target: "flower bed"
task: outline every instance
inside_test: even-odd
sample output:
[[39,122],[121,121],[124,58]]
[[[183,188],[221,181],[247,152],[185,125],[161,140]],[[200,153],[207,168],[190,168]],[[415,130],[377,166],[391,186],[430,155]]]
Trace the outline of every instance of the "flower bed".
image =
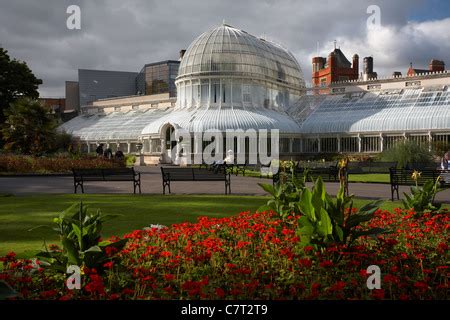
[[[13,253],[3,258],[3,270],[0,277],[11,285],[26,299],[403,299],[449,299],[448,248],[450,220],[447,210],[432,214],[426,213],[419,218],[414,218],[414,213],[398,210],[391,212],[378,210],[370,225],[389,229],[392,233],[380,235],[375,239],[364,237],[358,239],[355,245],[349,248],[333,245],[322,251],[300,246],[299,238],[295,233],[298,219],[290,216],[286,223],[272,213],[255,213],[245,212],[230,218],[200,218],[197,223],[184,223],[165,228],[153,228],[135,231],[123,237],[129,240],[124,250],[115,253],[112,247],[108,255],[116,257],[103,265],[104,270],[91,270],[84,268],[82,290],[67,290],[64,283],[66,275],[33,265],[31,260],[17,260]],[[381,289],[369,290],[366,285],[368,275],[366,269],[371,265],[378,265],[381,270]]]
[[0,155],[0,173],[12,173],[16,174],[37,173],[71,173],[72,168],[86,169],[89,168],[110,168],[125,165],[123,161],[121,162],[114,161],[102,158],[92,157],[87,157],[73,158],[64,156],[48,157],[37,157],[13,155]]

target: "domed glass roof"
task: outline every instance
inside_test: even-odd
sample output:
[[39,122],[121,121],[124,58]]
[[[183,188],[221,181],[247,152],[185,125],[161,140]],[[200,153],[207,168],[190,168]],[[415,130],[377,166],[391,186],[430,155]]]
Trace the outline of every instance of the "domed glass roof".
[[298,63],[291,53],[274,43],[263,39],[258,38],[243,31],[224,24],[224,25],[204,33],[194,40],[187,50],[180,64],[179,73],[177,80],[193,75],[201,76],[218,74],[223,75],[235,75],[251,79],[258,79],[272,81],[280,84],[284,84],[299,89],[305,86],[305,83],[301,69]]

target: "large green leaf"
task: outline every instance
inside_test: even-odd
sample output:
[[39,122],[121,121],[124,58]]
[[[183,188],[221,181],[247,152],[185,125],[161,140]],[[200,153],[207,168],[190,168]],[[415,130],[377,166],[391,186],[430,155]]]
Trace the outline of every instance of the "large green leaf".
[[72,223],[72,228],[73,232],[75,235],[77,239],[80,250],[83,250],[83,238],[80,228],[74,223]]
[[275,190],[273,186],[269,184],[258,183],[258,184],[262,189],[268,193],[273,196],[275,196]]
[[320,220],[317,225],[318,227],[318,231],[321,236],[326,237],[332,234],[332,225],[331,220],[328,214],[324,208],[322,208],[320,212]]
[[383,202],[382,200],[378,200],[369,203],[361,207],[359,211],[362,212],[368,212],[373,213],[380,208]]
[[373,213],[366,212],[362,212],[362,213],[353,214],[347,219],[345,227],[348,229],[351,228],[355,227],[364,222],[370,221],[373,217]]
[[342,229],[339,225],[335,225],[335,228],[334,229],[337,235],[340,242],[344,241],[344,233]]
[[313,222],[317,220],[315,216],[313,204],[312,206],[312,194],[310,190],[305,188],[302,194],[299,207],[300,207],[302,213],[305,215]]
[[257,214],[258,213],[269,211],[273,209],[274,208],[272,208],[268,205],[264,205],[260,206],[257,210]]
[[79,253],[75,245],[70,239],[64,238],[62,240],[63,247],[67,254],[68,262],[70,264],[76,265],[80,265],[80,260]]
[[83,252],[83,253],[96,252],[102,252],[101,248],[98,246],[97,245],[90,247],[90,248]]
[[324,206],[325,196],[325,190],[322,179],[320,176],[316,181],[313,189],[311,202],[314,208],[314,213],[317,220],[320,220],[320,214],[321,210]]

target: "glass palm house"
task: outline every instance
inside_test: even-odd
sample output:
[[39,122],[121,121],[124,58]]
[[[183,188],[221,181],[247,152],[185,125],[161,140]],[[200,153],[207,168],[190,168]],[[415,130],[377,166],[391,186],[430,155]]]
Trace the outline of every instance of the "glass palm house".
[[[293,159],[304,154],[327,153],[374,153],[383,151],[401,139],[411,139],[421,143],[429,143],[433,141],[450,142],[450,74],[431,75],[433,85],[427,86],[425,81],[416,81],[414,86],[408,87],[407,78],[398,79],[398,88],[382,89],[374,91],[365,90],[316,95],[307,94],[303,73],[297,61],[289,51],[274,43],[254,36],[242,30],[224,24],[204,33],[194,40],[182,58],[176,80],[177,97],[172,104],[164,107],[133,108],[122,111],[85,113],[62,125],[61,129],[80,138],[87,152],[100,143],[110,146],[114,151],[135,152],[138,143],[143,145],[143,152],[149,163],[174,162],[174,149],[176,145],[171,137],[174,131],[183,130],[192,134],[213,131],[225,133],[235,130],[268,130],[275,129],[279,131],[279,157]],[[234,147],[238,153],[255,143],[246,139],[244,144],[237,142]],[[202,151],[193,142],[187,151],[192,155]]]
[[[282,152],[290,152],[290,141],[300,133],[300,125],[285,112],[304,95],[305,83],[300,66],[291,53],[275,43],[259,38],[239,29],[224,24],[204,33],[191,43],[182,59],[176,80],[177,98],[175,107],[168,110],[159,109],[142,111],[132,110],[124,114],[119,112],[108,114],[87,115],[81,116],[63,125],[63,129],[87,141],[117,144],[120,149],[121,140],[138,140],[144,143],[144,153],[159,154],[163,162],[172,162],[174,145],[170,138],[173,131],[183,129],[190,133],[201,133],[207,131],[225,132],[240,130],[278,130],[281,140]],[[235,141],[234,152],[240,153],[245,147],[256,143],[247,138],[244,142]],[[200,152],[191,145],[191,153]]]

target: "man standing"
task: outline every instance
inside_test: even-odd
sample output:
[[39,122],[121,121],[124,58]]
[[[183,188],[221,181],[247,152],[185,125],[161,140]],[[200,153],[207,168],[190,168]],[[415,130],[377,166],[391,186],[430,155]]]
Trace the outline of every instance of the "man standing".
[[101,143],[97,148],[96,151],[97,157],[102,157],[103,155],[103,145],[105,144]]

